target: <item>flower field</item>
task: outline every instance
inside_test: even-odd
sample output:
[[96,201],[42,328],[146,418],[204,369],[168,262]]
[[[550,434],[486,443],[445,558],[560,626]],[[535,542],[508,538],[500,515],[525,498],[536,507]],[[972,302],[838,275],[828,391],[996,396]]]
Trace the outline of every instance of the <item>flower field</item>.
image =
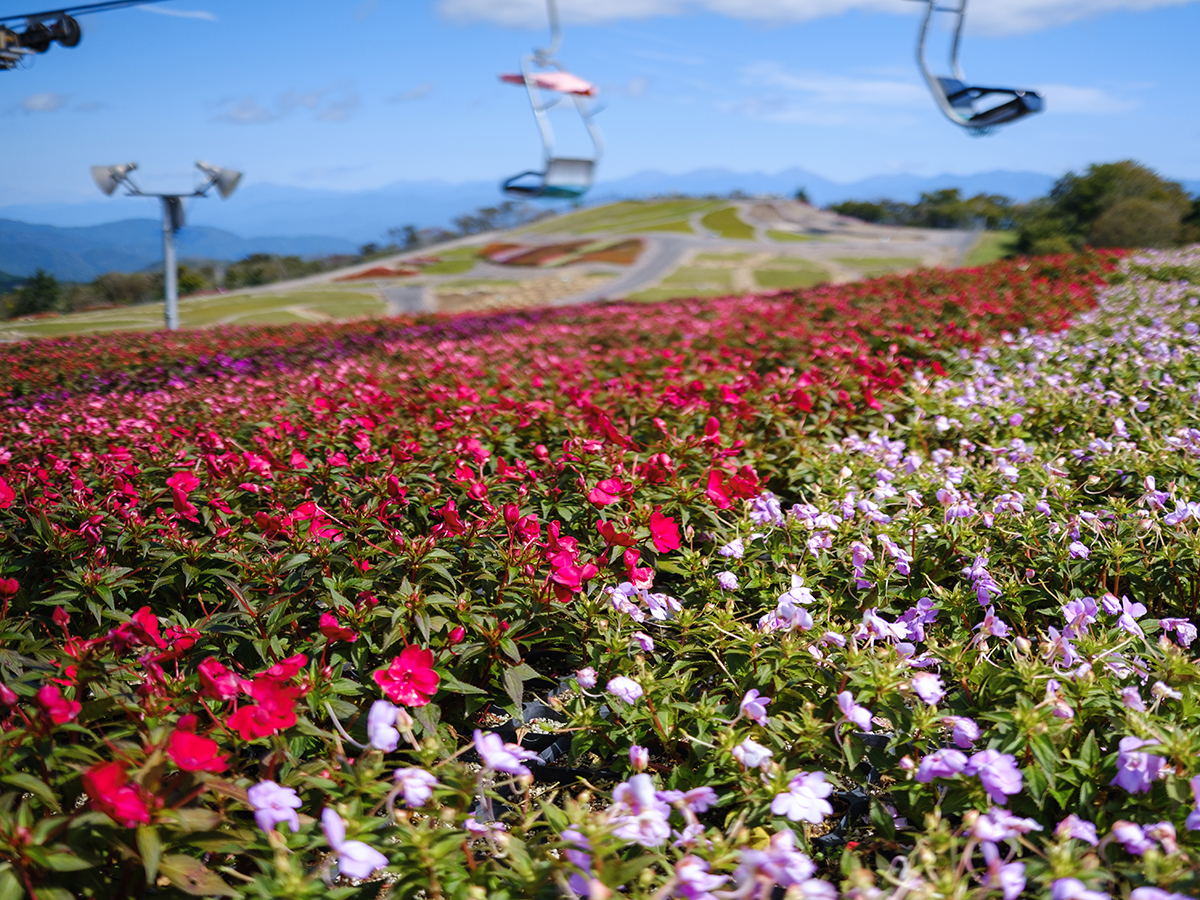
[[324,325],[43,340],[0,349],[0,900],[145,897],[348,898],[689,898],[1166,900],[1200,893],[1200,254],[1125,259],[1093,253],[754,296]]

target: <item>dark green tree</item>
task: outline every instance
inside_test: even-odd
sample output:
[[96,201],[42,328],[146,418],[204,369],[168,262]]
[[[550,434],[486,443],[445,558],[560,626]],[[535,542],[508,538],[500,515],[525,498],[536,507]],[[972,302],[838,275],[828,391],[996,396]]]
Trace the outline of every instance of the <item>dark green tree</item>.
[[62,287],[56,278],[40,268],[15,293],[17,298],[11,309],[10,316],[22,316],[53,311],[57,309],[63,294]]

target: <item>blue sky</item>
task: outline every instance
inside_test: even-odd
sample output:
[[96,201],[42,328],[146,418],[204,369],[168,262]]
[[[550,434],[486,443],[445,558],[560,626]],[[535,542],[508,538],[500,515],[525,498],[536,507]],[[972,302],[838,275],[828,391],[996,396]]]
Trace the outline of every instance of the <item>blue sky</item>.
[[[981,140],[965,136],[938,115],[912,61],[920,5],[902,0],[572,0],[562,59],[573,71],[600,84],[607,107],[600,118],[609,145],[601,174],[616,178],[651,168],[675,173],[710,166],[771,172],[798,166],[842,182],[895,171],[926,175],[1010,169],[1056,174],[1094,162],[1134,157],[1173,177],[1200,180],[1200,0],[972,0],[971,34],[962,54],[969,77],[979,82],[1044,89],[1048,112]],[[544,33],[542,0],[257,0],[173,0],[164,4],[86,17],[84,42],[72,51],[55,46],[29,69],[0,73],[0,205],[97,199],[87,172],[91,164],[138,160],[149,188],[176,189],[190,185],[196,158],[243,169],[250,181],[354,191],[404,180],[490,181],[537,164],[541,153],[521,89],[497,82]],[[30,11],[27,0],[0,0],[3,15]]]

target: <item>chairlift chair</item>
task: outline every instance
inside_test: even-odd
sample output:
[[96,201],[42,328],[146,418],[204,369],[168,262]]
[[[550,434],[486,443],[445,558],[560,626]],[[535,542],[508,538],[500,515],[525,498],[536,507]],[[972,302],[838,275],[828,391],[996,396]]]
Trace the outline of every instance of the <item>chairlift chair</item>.
[[[522,59],[520,76],[502,76],[502,80],[525,85],[543,145],[544,163],[542,171],[530,170],[511,177],[502,183],[502,190],[506,195],[528,199],[576,199],[583,196],[592,186],[596,167],[603,150],[603,139],[594,121],[597,110],[593,108],[591,97],[594,91],[590,85],[572,76],[554,57],[561,46],[562,36],[555,0],[547,0],[552,39],[550,47],[536,50]],[[548,112],[566,97],[570,98],[584,123],[593,146],[592,156],[587,157],[568,157],[555,155],[555,139]],[[548,103],[545,98],[548,93],[558,93],[557,97]]]
[[[942,112],[953,122],[977,137],[987,134],[998,127],[1044,110],[1044,100],[1036,91],[1008,88],[973,86],[968,83],[959,62],[959,54],[968,0],[960,0],[957,7],[937,6],[937,0],[917,0],[927,4],[928,8],[921,28],[917,51],[918,64]],[[926,59],[926,46],[933,19],[936,12],[946,12],[958,16],[950,58],[952,76],[938,76],[933,74]],[[978,102],[991,97],[1009,97],[1007,101],[991,106],[981,106]]]

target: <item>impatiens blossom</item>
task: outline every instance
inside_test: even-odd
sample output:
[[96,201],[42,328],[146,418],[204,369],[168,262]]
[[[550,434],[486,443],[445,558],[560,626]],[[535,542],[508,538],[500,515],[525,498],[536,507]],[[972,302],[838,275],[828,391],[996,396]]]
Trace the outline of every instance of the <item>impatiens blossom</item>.
[[628,843],[636,843],[646,847],[659,846],[670,838],[669,816],[671,807],[659,797],[650,776],[646,774],[636,774],[628,781],[617,786],[613,792],[613,802],[608,811],[614,826],[613,836]]
[[295,789],[280,786],[273,781],[267,780],[250,787],[247,792],[249,804],[255,811],[255,820],[259,828],[265,831],[271,831],[277,824],[286,823],[293,832],[301,830],[297,811],[303,804]]
[[720,887],[729,879],[725,876],[717,876],[709,873],[709,863],[694,856],[686,856],[676,862],[670,896],[687,900],[718,900],[712,891]]
[[412,707],[426,706],[437,690],[440,677],[433,669],[433,652],[410,645],[385,668],[375,672],[373,678],[392,702]]
[[1009,796],[1020,793],[1023,786],[1023,780],[1015,758],[1009,754],[1002,754],[994,750],[984,750],[971,756],[963,772],[968,776],[977,776],[994,803],[1005,804]]
[[793,821],[804,821],[817,824],[834,811],[826,799],[832,792],[832,786],[825,782],[825,772],[801,772],[789,781],[789,790],[785,793],[777,794],[771,805],[771,811],[776,815],[785,816]]
[[1138,748],[1154,743],[1128,735],[1120,740],[1118,745],[1117,774],[1109,783],[1120,787],[1129,793],[1142,793],[1150,791],[1153,782],[1161,776],[1166,761],[1163,757],[1143,752],[1139,752]]
[[628,753],[631,766],[635,772],[644,772],[649,764],[649,751],[644,747],[635,744],[630,747]]
[[394,777],[397,786],[401,790],[406,806],[413,808],[422,807],[432,796],[433,788],[439,785],[438,779],[428,772],[419,768],[405,768],[395,770]]
[[150,822],[150,813],[144,792],[139,785],[130,783],[126,768],[122,763],[114,761],[95,765],[83,774],[83,786],[94,808],[108,816],[123,828],[131,828]]
[[367,728],[368,739],[370,746],[388,753],[394,752],[398,746],[400,738],[400,733],[394,726],[397,720],[398,709],[392,704],[385,700],[377,700],[372,705],[368,713]]
[[1095,825],[1088,821],[1081,819],[1076,814],[1071,814],[1061,821],[1056,829],[1056,835],[1061,839],[1071,838],[1083,841],[1094,847],[1098,845],[1099,841]]
[[773,755],[773,751],[759,744],[752,739],[746,738],[742,743],[733,748],[732,754],[745,768],[753,768],[766,767]]
[[1110,900],[1109,894],[1097,891],[1089,890],[1083,882],[1074,878],[1062,878],[1053,882],[1051,886],[1051,900]]
[[723,571],[716,575],[718,584],[722,590],[729,591],[734,591],[739,589],[739,582],[735,573],[728,571]]
[[641,686],[633,679],[623,676],[616,676],[605,685],[608,692],[624,703],[632,705],[642,696],[644,692]]
[[576,680],[580,688],[587,690],[594,688],[597,682],[597,674],[594,668],[587,667],[576,671]]
[[475,750],[479,755],[484,767],[494,771],[516,776],[530,776],[530,770],[523,765],[524,761],[538,759],[537,754],[515,744],[505,743],[499,735],[492,733],[485,734],[477,728],[473,737]]
[[219,746],[215,741],[184,730],[175,730],[167,742],[167,754],[180,769],[186,771],[204,771],[218,773],[223,772],[228,766],[228,756],[220,753]]
[[760,725],[766,725],[768,720],[766,706],[772,702],[771,698],[761,696],[757,689],[752,689],[745,694],[740,704],[740,714],[745,716]]
[[388,859],[380,852],[360,841],[345,839],[345,824],[341,817],[329,806],[323,810],[321,819],[323,832],[330,847],[337,856],[337,865],[339,873],[349,878],[358,879],[366,879],[379,869],[388,866]]
[[351,643],[357,641],[357,633],[352,629],[342,626],[333,612],[327,611],[322,614],[319,624],[319,631],[330,641],[345,641]]
[[718,551],[718,555],[728,558],[739,559],[743,558],[745,551],[744,544],[741,538],[737,538],[723,546]]
[[816,873],[816,867],[809,857],[795,847],[795,836],[789,829],[772,835],[765,850],[743,849],[741,861],[733,876],[737,890],[728,895],[743,900],[766,900],[773,896],[776,886],[783,888],[799,887],[799,896],[808,900],[836,900],[837,891],[831,884],[811,877]]
[[929,783],[936,778],[947,778],[956,776],[964,771],[968,762],[967,756],[958,750],[950,749],[941,749],[924,756],[917,768],[915,777],[918,782]]
[[852,693],[848,691],[843,691],[837,695],[837,704],[843,716],[843,721],[849,721],[856,725],[865,732],[870,732],[872,728],[872,717],[870,711],[864,707],[856,703]]
[[1112,837],[1123,845],[1127,853],[1140,856],[1155,847],[1155,842],[1147,837],[1144,827],[1135,823],[1123,820],[1119,820],[1113,824],[1111,832]]
[[675,520],[662,514],[660,509],[656,509],[651,515],[649,524],[652,541],[657,552],[664,553],[679,549],[680,545],[680,535],[678,526]]
[[81,704],[74,700],[68,700],[62,696],[60,689],[54,685],[47,684],[42,686],[37,695],[37,701],[53,724],[62,725],[75,719],[82,710]]
[[945,697],[945,691],[941,680],[936,674],[925,672],[913,676],[911,684],[914,690],[924,703],[930,706],[935,706]]
[[653,652],[655,648],[655,642],[651,636],[641,631],[635,631],[632,635],[633,640],[637,643],[641,650],[645,652]]
[[1001,890],[1004,900],[1015,900],[1026,887],[1025,864],[1021,862],[1006,863],[1001,860],[999,852],[995,844],[985,842],[981,848],[987,868],[983,880],[983,887]]
[[1192,791],[1195,803],[1195,807],[1189,814],[1186,821],[1186,829],[1193,831],[1200,831],[1200,774],[1190,780],[1189,784]]
[[943,719],[943,723],[952,728],[952,739],[957,747],[966,750],[973,749],[974,741],[978,740],[981,733],[979,728],[973,719],[965,717],[950,716]]

